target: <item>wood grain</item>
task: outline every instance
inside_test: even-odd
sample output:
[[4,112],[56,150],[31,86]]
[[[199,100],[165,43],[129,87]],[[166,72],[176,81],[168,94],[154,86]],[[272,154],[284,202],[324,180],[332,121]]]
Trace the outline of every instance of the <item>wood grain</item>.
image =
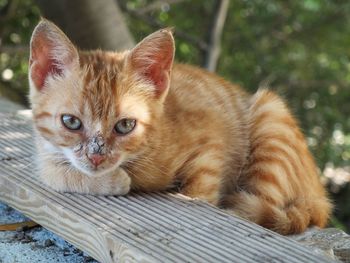
[[16,117],[0,114],[0,200],[22,212],[36,222],[59,235],[101,262],[331,262],[331,259],[326,258],[291,240],[254,224],[228,214],[221,210],[204,203],[171,193],[132,193],[124,197],[115,197],[111,196],[99,197],[89,195],[69,194],[58,193],[45,186],[37,179],[33,162],[34,150],[30,122]]

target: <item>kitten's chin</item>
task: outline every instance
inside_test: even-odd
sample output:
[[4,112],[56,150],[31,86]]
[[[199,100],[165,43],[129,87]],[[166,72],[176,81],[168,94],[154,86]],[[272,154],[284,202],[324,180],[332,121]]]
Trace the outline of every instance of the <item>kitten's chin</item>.
[[93,170],[86,169],[78,166],[76,166],[72,164],[75,168],[85,175],[92,178],[94,177],[98,177],[105,176],[111,174],[112,174],[118,169],[119,165],[118,163],[111,167],[103,169],[99,169]]

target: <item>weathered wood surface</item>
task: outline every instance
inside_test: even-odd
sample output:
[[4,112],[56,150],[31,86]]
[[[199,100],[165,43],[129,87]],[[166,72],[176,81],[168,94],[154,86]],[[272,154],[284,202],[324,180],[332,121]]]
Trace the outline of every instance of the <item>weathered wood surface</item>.
[[30,122],[13,114],[0,114],[0,200],[10,205],[50,230],[61,236],[96,259],[102,262],[332,262],[330,259],[307,248],[288,238],[281,236],[249,222],[227,214],[223,211],[199,201],[188,199],[179,195],[161,193],[157,194],[132,193],[125,197],[99,197],[87,195],[69,194],[58,193],[45,186],[37,180],[33,160],[35,155]]

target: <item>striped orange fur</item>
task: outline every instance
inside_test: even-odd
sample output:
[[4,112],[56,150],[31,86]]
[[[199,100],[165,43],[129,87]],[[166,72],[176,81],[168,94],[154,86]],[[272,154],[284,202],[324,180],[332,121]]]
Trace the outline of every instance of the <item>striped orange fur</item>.
[[[93,51],[85,52],[79,51],[59,29],[49,21],[42,20],[32,35],[29,79],[38,153],[38,164],[42,180],[59,191],[99,194],[125,195],[130,189],[141,191],[157,191],[177,187],[181,193],[207,201],[282,234],[298,233],[303,231],[310,225],[325,226],[331,211],[331,205],[319,180],[318,171],[298,125],[281,98],[268,90],[261,90],[253,95],[213,74],[189,65],[173,64],[174,42],[170,30],[160,30],[149,36],[131,50],[120,53],[114,52]],[[125,119],[135,121],[136,125],[126,135],[116,133],[116,124]],[[77,129],[68,128],[62,118],[67,114],[82,123]]]

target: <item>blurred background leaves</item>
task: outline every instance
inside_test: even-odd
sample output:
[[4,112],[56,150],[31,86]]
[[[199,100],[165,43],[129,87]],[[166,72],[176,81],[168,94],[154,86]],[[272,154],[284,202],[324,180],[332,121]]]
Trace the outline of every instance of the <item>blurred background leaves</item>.
[[[253,92],[259,88],[267,86],[285,98],[300,122],[308,142],[323,175],[323,179],[330,191],[336,207],[332,224],[349,232],[350,226],[350,127],[350,1],[344,0],[333,1],[329,0],[280,1],[276,0],[231,0],[228,5],[227,14],[221,36],[221,51],[217,64],[217,73]],[[207,62],[213,25],[217,14],[219,0],[202,1],[198,0],[121,0],[115,2],[120,8],[128,28],[136,42],[160,27],[174,27],[177,51],[176,61],[204,66]],[[0,0],[0,95],[27,106],[26,93],[27,95],[28,46],[31,33],[41,14],[37,2],[30,0]],[[104,16],[95,11],[97,16]]]

